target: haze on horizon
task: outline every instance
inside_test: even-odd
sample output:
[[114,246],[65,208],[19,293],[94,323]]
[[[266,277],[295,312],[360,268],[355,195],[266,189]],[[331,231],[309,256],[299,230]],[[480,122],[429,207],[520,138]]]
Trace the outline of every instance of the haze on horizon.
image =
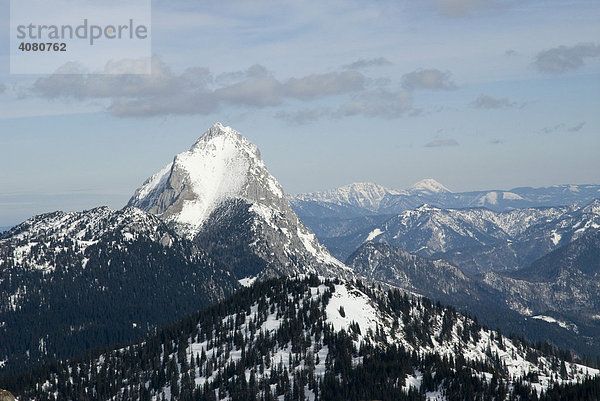
[[[600,3],[585,1],[495,1],[487,0],[371,1],[246,2],[239,0],[223,3],[185,0],[153,1],[153,68],[150,76],[78,75],[9,75],[7,28],[0,46],[0,154],[0,226],[16,224],[33,215],[54,210],[79,210],[102,205],[121,208],[143,181],[191,145],[217,120],[235,128],[258,146],[269,169],[289,194],[324,190],[355,182],[368,181],[401,190],[424,178],[434,178],[455,192],[562,184],[598,184],[600,167],[600,78]],[[0,7],[0,26],[9,26],[8,3]]]

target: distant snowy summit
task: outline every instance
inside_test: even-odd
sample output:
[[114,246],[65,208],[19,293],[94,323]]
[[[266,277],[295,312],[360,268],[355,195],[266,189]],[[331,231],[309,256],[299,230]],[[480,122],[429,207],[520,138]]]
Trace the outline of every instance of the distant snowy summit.
[[409,192],[393,190],[377,184],[369,182],[362,182],[360,183],[354,183],[323,192],[317,192],[298,195],[294,198],[302,200],[310,200],[334,203],[339,205],[348,204],[374,211],[378,209],[382,199],[388,194],[397,195],[408,195]]
[[429,178],[428,179],[424,179],[416,183],[408,188],[406,192],[413,194],[418,193],[427,193],[431,194],[442,193],[451,193],[453,192],[440,183],[433,179]]

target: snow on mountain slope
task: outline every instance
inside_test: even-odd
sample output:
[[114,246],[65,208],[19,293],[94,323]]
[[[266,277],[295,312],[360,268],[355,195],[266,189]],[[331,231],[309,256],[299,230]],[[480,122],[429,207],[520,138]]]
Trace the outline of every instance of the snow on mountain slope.
[[491,191],[481,195],[475,202],[475,205],[485,207],[489,207],[493,209],[497,207],[501,202],[507,206],[511,205],[509,201],[525,201],[525,199],[519,195],[512,192],[498,191]]
[[496,205],[498,202],[498,192],[490,192],[485,195],[484,195],[479,199],[478,204],[480,206],[492,205]]
[[[303,272],[313,272],[327,275],[351,272],[321,245],[314,234],[307,229],[291,209],[281,186],[268,171],[262,159],[258,148],[235,130],[217,123],[202,135],[189,151],[176,155],[172,163],[150,178],[136,192],[128,204],[154,214],[173,226],[176,231],[187,238],[196,240],[227,258],[237,278],[242,279],[268,270],[267,276]],[[246,259],[249,254],[253,254],[263,261]]]
[[600,216],[600,199],[597,199],[592,202],[584,207],[582,210],[585,213],[587,213]]
[[570,319],[575,319],[585,322],[589,317],[597,314],[600,309],[600,283],[597,278],[587,275],[576,269],[565,269],[558,272],[557,276],[551,280],[537,281],[530,281],[510,277],[494,272],[487,272],[482,280],[488,285],[501,293],[506,302],[507,307],[525,316],[542,313],[558,313]]
[[500,240],[505,240],[509,238],[508,234],[500,227],[492,223],[495,217],[495,213],[485,209],[455,210],[445,210],[428,205],[424,205],[416,209],[405,211],[387,221],[380,229],[383,233],[378,236],[378,240],[384,240],[412,252],[417,251],[425,255],[430,255],[461,247],[490,244]]
[[[0,267],[9,263],[13,266],[23,265],[30,269],[35,269],[45,271],[53,271],[57,266],[53,261],[53,256],[65,251],[70,251],[73,247],[79,255],[83,255],[88,247],[97,243],[102,236],[109,232],[118,231],[124,240],[130,241],[141,235],[147,236],[151,240],[167,245],[172,241],[168,233],[159,229],[162,223],[159,219],[138,209],[129,207],[117,212],[107,207],[99,207],[88,211],[67,213],[61,212],[49,213],[33,217],[3,234],[0,240],[0,247],[10,250],[10,255],[3,255],[0,259]],[[53,249],[50,244],[57,244]]]

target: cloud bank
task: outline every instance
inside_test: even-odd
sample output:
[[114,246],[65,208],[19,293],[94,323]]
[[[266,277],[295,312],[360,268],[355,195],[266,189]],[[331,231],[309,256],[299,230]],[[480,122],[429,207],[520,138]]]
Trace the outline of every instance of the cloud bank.
[[[388,60],[382,57],[367,60],[362,59],[346,66],[342,70],[281,79],[263,65],[253,65],[245,70],[225,72],[215,76],[207,67],[190,67],[179,73],[174,72],[158,58],[154,56],[150,75],[92,74],[82,70],[77,64],[68,64],[55,74],[37,79],[31,89],[31,95],[47,99],[102,101],[109,113],[123,117],[148,117],[160,115],[187,115],[196,114],[207,115],[216,112],[225,107],[238,107],[256,109],[283,107],[273,115],[291,124],[304,124],[324,118],[339,118],[355,116],[390,119],[419,113],[413,105],[413,93],[418,90],[450,90],[456,88],[450,73],[434,69],[421,69],[402,75],[399,89],[395,89],[391,79],[383,77],[370,78],[356,69],[391,64]],[[108,72],[122,67],[118,62],[106,66]],[[301,103],[312,103],[312,107],[298,108]],[[127,60],[121,63],[131,63],[135,61]],[[291,104],[295,110],[288,110]]]
[[210,114],[224,105],[245,106],[256,108],[278,106],[288,99],[306,101],[364,91],[367,78],[358,71],[331,72],[284,80],[278,80],[263,66],[255,65],[244,71],[222,75],[215,79],[209,69],[200,67],[189,68],[178,74],[173,73],[167,66],[155,57],[152,61],[152,73],[148,75],[122,75],[88,74],[77,69],[75,65],[65,66],[74,73],[70,75],[58,74],[38,79],[33,86],[33,91],[36,95],[50,99],[109,99],[108,111],[118,116],[147,116],[165,114]]

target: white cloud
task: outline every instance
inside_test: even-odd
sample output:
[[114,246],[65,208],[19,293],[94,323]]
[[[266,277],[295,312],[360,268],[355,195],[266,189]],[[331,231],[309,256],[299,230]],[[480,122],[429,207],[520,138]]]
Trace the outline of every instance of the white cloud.
[[268,77],[260,77],[258,78],[249,78],[240,82],[215,90],[214,95],[217,100],[237,105],[244,105],[256,107],[265,107],[279,105],[282,101],[282,84],[274,78]]
[[[158,59],[153,57],[151,74],[143,75],[113,74],[89,74],[78,65],[73,63],[65,64],[58,73],[37,80],[33,87],[34,92],[45,98],[109,98],[132,97],[162,96],[175,93],[186,87],[191,83],[197,83],[200,77],[204,77],[200,81],[206,82],[208,71],[201,69],[188,69],[178,77],[174,76],[167,66]],[[114,62],[107,65],[107,69],[119,68]],[[128,59],[121,62],[128,63]]]
[[366,79],[361,73],[354,71],[347,71],[339,73],[337,72],[322,74],[314,74],[301,78],[291,78],[284,83],[284,93],[288,96],[304,100],[308,100],[323,96],[337,95],[346,93],[359,91],[363,89]]

